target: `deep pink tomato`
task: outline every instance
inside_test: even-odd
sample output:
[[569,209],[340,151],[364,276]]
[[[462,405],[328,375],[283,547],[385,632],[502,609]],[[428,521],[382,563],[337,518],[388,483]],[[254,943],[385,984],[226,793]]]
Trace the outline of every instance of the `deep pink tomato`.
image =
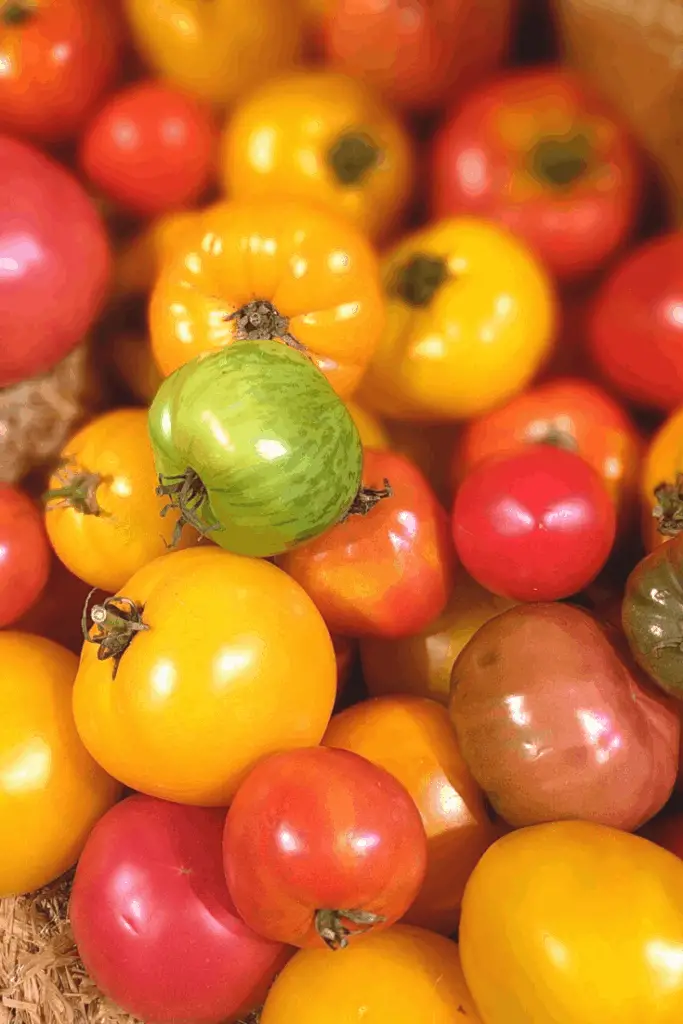
[[466,569],[482,585],[494,593],[519,601],[553,601],[574,594],[593,580],[609,556],[615,537],[615,506],[596,470],[576,454],[547,444],[537,444],[513,454],[494,457],[479,463],[465,479],[456,496],[452,523],[456,550]]
[[317,747],[277,754],[260,762],[243,782],[227,814],[224,839],[224,865],[230,893],[241,916],[260,935],[301,947],[343,947],[355,932],[389,926],[409,909],[420,888],[426,871],[427,843],[422,820],[413,799],[393,775],[362,757],[346,750]]
[[239,917],[228,894],[222,867],[221,845],[225,811],[169,803],[137,794],[121,802],[99,821],[89,838],[78,865],[71,896],[70,916],[77,947],[87,970],[97,985],[122,1008],[150,1024],[173,1021],[182,1024],[212,1024],[245,1016],[259,1006],[275,976],[292,952],[253,933]]
[[0,627],[5,627],[15,622],[30,609],[39,598],[48,579],[51,561],[50,548],[43,522],[43,517],[28,496],[16,487],[0,483]]

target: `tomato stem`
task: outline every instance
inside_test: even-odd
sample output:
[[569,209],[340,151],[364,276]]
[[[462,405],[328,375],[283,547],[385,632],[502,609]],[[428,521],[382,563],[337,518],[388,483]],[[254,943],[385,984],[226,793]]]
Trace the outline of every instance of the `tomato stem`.
[[653,509],[653,515],[658,521],[657,531],[664,536],[675,537],[683,530],[683,473],[678,473],[674,484],[663,482],[653,491],[657,503]]
[[545,430],[537,436],[533,435],[528,437],[529,443],[543,444],[552,446],[567,451],[574,452],[578,452],[578,445],[576,439],[569,431],[563,430],[554,423],[548,423]]
[[180,541],[184,526],[189,525],[203,535],[220,528],[221,524],[213,518],[207,522],[205,517],[208,510],[205,506],[207,499],[207,491],[199,475],[189,466],[183,475],[169,476],[160,475],[158,479],[159,485],[156,489],[156,494],[161,497],[169,497],[169,503],[161,509],[160,514],[164,518],[171,510],[177,510],[179,514],[169,548],[175,548]]
[[[316,930],[327,946],[334,951],[346,948],[350,938],[357,934],[365,933],[378,924],[384,922],[385,918],[366,911],[358,910],[335,910],[321,909],[316,911],[315,918],[315,924]],[[350,929],[342,922],[347,921],[355,927]]]
[[42,499],[48,510],[63,507],[72,508],[79,513],[86,515],[100,516],[108,514],[102,509],[97,500],[97,488],[105,481],[101,475],[80,469],[76,466],[65,465],[57,471],[57,476],[60,486],[43,492]]
[[531,173],[542,182],[556,188],[566,188],[586,174],[593,161],[593,150],[587,137],[580,133],[570,136],[549,136],[540,140],[531,151],[529,160]]
[[245,305],[235,312],[226,317],[226,321],[237,320],[235,335],[236,340],[267,341],[279,339],[287,345],[304,353],[308,351],[289,331],[289,320],[278,312],[271,302],[265,300],[255,300]]
[[34,0],[6,0],[6,2],[0,4],[0,20],[7,26],[12,27],[19,26],[31,20],[36,14]]
[[429,305],[437,291],[449,277],[449,272],[445,261],[441,258],[422,254],[416,254],[398,270],[393,286],[393,293],[399,297],[410,306],[419,308]]
[[350,131],[342,134],[337,138],[328,151],[327,156],[328,163],[340,184],[347,186],[358,185],[372,168],[376,166],[381,152],[367,133]]
[[388,498],[393,497],[393,490],[389,481],[385,478],[383,487],[379,489],[361,487],[358,492],[351,505],[339,521],[344,522],[351,516],[357,515],[364,516],[368,514],[379,502]]
[[[150,629],[142,620],[142,611],[133,600],[124,596],[116,596],[108,598],[101,604],[96,604],[90,607],[90,601],[97,588],[93,588],[87,596],[83,609],[81,625],[84,641],[98,645],[98,660],[113,659],[112,677],[115,678],[118,670],[120,659],[137,633]],[[94,625],[96,630],[94,634],[90,631]]]

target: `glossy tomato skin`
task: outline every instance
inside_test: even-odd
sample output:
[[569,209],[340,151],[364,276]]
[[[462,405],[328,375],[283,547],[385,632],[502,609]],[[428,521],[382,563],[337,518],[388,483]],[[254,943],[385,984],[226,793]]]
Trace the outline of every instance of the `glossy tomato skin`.
[[458,491],[453,510],[453,534],[458,555],[468,572],[481,584],[495,593],[520,601],[558,600],[576,593],[593,580],[608,559],[615,538],[616,518],[614,505],[604,484],[595,469],[577,455],[548,445],[538,444],[514,454],[495,457],[475,466]]
[[0,897],[31,892],[55,880],[75,863],[93,826],[120,795],[120,786],[93,761],[77,735],[71,708],[71,690],[78,663],[75,654],[44,638],[13,631],[1,631],[0,636],[0,702],[2,709],[0,720],[0,824],[3,840],[0,855]]
[[224,865],[231,898],[244,921],[261,935],[302,948],[325,947],[317,911],[339,912],[342,926],[349,929],[348,942],[353,943],[358,926],[344,916],[344,912],[360,911],[378,916],[372,931],[392,925],[408,910],[423,882],[427,863],[426,835],[418,810],[406,789],[387,771],[348,750],[317,747],[277,754],[260,762],[241,785],[228,811],[224,836]]
[[364,454],[363,487],[381,490],[385,479],[391,484],[392,496],[384,498],[364,515],[353,515],[318,538],[281,557],[278,562],[311,596],[331,630],[344,635],[398,637],[419,631],[442,611],[452,587],[454,568],[453,548],[446,515],[421,473],[407,458],[394,452],[366,449]]
[[465,895],[460,932],[460,948],[465,976],[485,1024],[618,1024],[640,1020],[653,1024],[676,1024],[683,1011],[683,967],[678,958],[652,953],[679,950],[683,934],[683,865],[676,857],[641,838],[588,822],[571,821],[547,824],[516,831],[502,838],[487,851],[472,875]]
[[50,550],[40,514],[26,493],[15,487],[0,483],[0,629],[9,626],[27,612],[39,598],[47,582],[50,568]]
[[589,92],[572,71],[552,67],[510,72],[472,92],[452,113],[437,134],[433,150],[431,206],[434,217],[468,214],[496,219],[525,240],[552,272],[562,279],[576,279],[599,267],[622,245],[633,227],[640,196],[640,165],[628,133],[616,122],[600,100]]
[[0,265],[6,268],[0,278],[0,307],[3,311],[3,333],[0,348],[0,388],[30,378],[51,368],[83,340],[104,300],[110,269],[110,255],[104,226],[79,183],[64,169],[32,147],[6,136],[0,136]]
[[258,1007],[275,975],[290,954],[284,947],[258,936],[245,925],[232,904],[222,871],[221,848],[224,810],[181,806],[138,795],[128,797],[101,820],[81,855],[72,890],[69,915],[80,956],[95,983],[122,1008],[152,1024],[171,1021],[205,1024],[233,1021]]
[[659,530],[660,518],[654,514],[660,503],[656,493],[662,484],[675,487],[680,474],[683,473],[683,407],[670,414],[651,439],[645,451],[640,478],[640,495],[642,515],[642,537],[647,550],[651,551],[668,540],[669,536]]

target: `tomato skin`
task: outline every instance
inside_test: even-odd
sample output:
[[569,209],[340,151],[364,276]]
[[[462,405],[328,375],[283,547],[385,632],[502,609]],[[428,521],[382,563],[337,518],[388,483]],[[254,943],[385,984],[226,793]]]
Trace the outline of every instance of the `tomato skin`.
[[406,458],[394,452],[364,449],[363,486],[381,490],[385,479],[389,480],[393,495],[382,500],[364,515],[353,515],[311,542],[300,546],[278,559],[278,564],[304,588],[320,610],[331,631],[344,635],[398,637],[408,635],[421,629],[442,611],[452,587],[454,560],[447,517],[420,471]]
[[616,519],[614,505],[598,473],[578,455],[547,445],[534,445],[515,454],[497,456],[475,466],[458,491],[453,510],[453,534],[457,553],[468,572],[481,584],[495,593],[520,601],[553,601],[572,595],[592,581],[606,562],[615,539]]
[[674,813],[665,812],[650,822],[641,830],[640,835],[644,838],[654,843],[683,860],[683,816],[680,812]]
[[357,641],[351,638],[340,636],[332,636],[332,640],[335,654],[337,673],[337,700],[342,697],[350,680],[352,672],[357,661],[358,653]]
[[0,629],[9,626],[30,610],[39,598],[47,582],[50,566],[50,550],[40,514],[27,494],[14,486],[0,483]]
[[683,1010],[683,967],[678,958],[653,956],[653,950],[679,950],[683,936],[683,866],[676,857],[639,837],[591,823],[571,821],[547,824],[516,831],[500,839],[483,857],[471,876],[465,895],[460,932],[460,947],[464,974],[485,1024],[612,1024],[644,1020],[651,1024],[676,1024]]
[[157,217],[143,227],[141,231],[131,239],[127,239],[117,251],[114,268],[113,292],[116,299],[124,300],[130,297],[141,297],[152,291],[160,267],[164,261],[172,255],[181,242],[187,228],[192,225],[201,211],[195,210],[175,210]]
[[652,552],[669,538],[658,530],[659,521],[653,513],[659,503],[654,491],[662,484],[674,485],[683,469],[683,408],[673,412],[655,433],[649,442],[644,455],[640,481],[640,492],[642,515],[642,535],[646,549]]
[[256,935],[243,923],[230,900],[222,870],[221,847],[224,813],[221,809],[185,807],[134,794],[108,813],[93,831],[78,864],[71,895],[70,918],[80,957],[97,985],[128,1012],[149,1022],[191,1021],[195,1024],[218,1024],[247,1014],[259,1005],[279,968],[285,964],[289,951]]
[[[372,925],[372,931],[390,926],[406,912],[420,888],[425,875],[427,855],[425,831],[418,810],[406,789],[389,773],[364,758],[345,750],[314,747],[275,755],[260,762],[241,785],[229,808],[224,831],[224,865],[230,894],[244,921],[262,936],[302,948],[323,948],[326,942],[316,927],[316,911],[364,911],[382,918]],[[349,942],[353,944],[356,927],[342,916],[342,924],[350,929]]]
[[431,207],[434,217],[468,214],[496,219],[524,239],[554,274],[563,279],[576,279],[602,266],[629,236],[638,210],[641,174],[637,154],[628,134],[614,119],[604,104],[589,92],[573,72],[556,67],[510,72],[470,93],[440,128],[433,148]]

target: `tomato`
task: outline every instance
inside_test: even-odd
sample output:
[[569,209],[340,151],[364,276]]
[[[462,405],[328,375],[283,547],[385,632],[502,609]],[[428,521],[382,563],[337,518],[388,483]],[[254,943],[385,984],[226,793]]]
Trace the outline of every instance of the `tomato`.
[[638,211],[641,171],[636,151],[625,128],[616,122],[601,100],[589,92],[575,73],[560,67],[514,70],[470,93],[441,126],[435,140],[432,159],[431,208],[436,218],[465,213],[495,219],[524,239],[553,273],[564,279],[575,279],[602,266],[630,235]]
[[683,963],[678,955],[683,939],[683,865],[676,857],[639,837],[591,823],[574,821],[547,824],[510,833],[489,849],[475,869],[466,890],[460,932],[460,948],[465,976],[485,1024],[633,1024],[677,1024],[683,1011]]
[[71,710],[71,690],[78,663],[75,655],[49,640],[18,632],[4,631],[0,633],[0,707],[0,829],[3,840],[0,855],[0,897],[30,892],[52,882],[75,863],[94,824],[119,796],[120,787],[93,761],[78,738]]
[[391,447],[389,435],[382,421],[376,416],[352,400],[347,400],[346,405],[359,433],[363,446],[375,449],[385,449]]
[[648,550],[652,550],[676,533],[678,524],[677,515],[680,506],[679,477],[683,470],[683,408],[672,413],[650,441],[644,456],[640,482],[640,492],[643,522],[643,539]]
[[27,494],[13,486],[0,483],[0,628],[10,625],[27,612],[38,600],[47,582],[50,565],[50,550],[40,514]]
[[109,351],[112,369],[134,399],[145,405],[150,405],[163,379],[153,358],[147,335],[133,331],[129,331],[116,337]]
[[141,81],[122,89],[101,108],[89,125],[80,142],[79,159],[83,172],[102,193],[121,207],[136,214],[149,216],[159,214],[196,201],[206,189],[212,177],[217,135],[212,118],[202,103],[174,88],[161,82]]
[[676,232],[646,242],[627,255],[608,276],[596,295],[588,325],[590,353],[607,381],[631,402],[667,412],[673,410],[683,402],[683,254],[683,233]]
[[642,837],[673,853],[683,860],[683,816],[680,812],[670,813],[666,812],[649,822],[641,832]]
[[427,836],[427,871],[421,890],[402,920],[448,935],[456,931],[465,883],[480,857],[499,834],[488,816],[482,792],[472,777],[459,751],[447,710],[435,702],[419,697],[404,695],[378,698],[360,703],[333,716],[323,741],[326,746],[348,750],[365,758],[389,772],[406,788],[417,805]]
[[409,420],[403,421],[387,420],[386,427],[389,438],[389,447],[411,459],[423,473],[443,505],[448,506],[452,500],[452,486],[449,476],[449,465],[451,454],[460,425],[451,422],[439,423],[416,423]]
[[302,40],[302,15],[299,4],[283,4],[281,0],[220,0],[197,4],[196,0],[123,0],[136,48],[158,75],[189,94],[220,105],[232,104],[240,95],[262,81],[264,74],[273,74],[292,65],[298,55]]
[[336,661],[330,635],[312,602],[296,583],[270,563],[229,554],[211,545],[168,554],[147,565],[131,578],[117,600],[104,607],[109,613],[100,629],[91,630],[91,638],[106,636],[105,644],[85,643],[74,688],[74,714],[80,735],[93,756],[131,789],[181,803],[211,806],[226,806],[253,763],[271,752],[318,744],[327,726],[336,695]]
[[614,504],[598,472],[578,455],[549,445],[541,444],[491,458],[475,466],[460,487],[454,504],[452,524],[456,550],[466,569],[477,581],[491,591],[519,601],[557,600],[574,594],[593,580],[606,562],[615,539],[616,521]]
[[104,226],[80,185],[66,170],[33,148],[6,136],[0,136],[0,307],[3,311],[2,338],[0,342],[0,388],[30,378],[50,369],[80,343],[99,311],[105,296],[110,266],[109,250]]
[[418,1021],[433,1024],[481,1024],[463,976],[456,944],[445,938],[422,929],[405,925],[397,925],[385,931],[368,935],[338,956],[326,950],[304,950],[297,953],[276,980],[266,1000],[260,1024],[321,1024],[347,1024],[367,1018],[377,1024],[414,1024]]
[[540,265],[517,240],[498,226],[470,218],[436,221],[406,238],[385,256],[382,271],[387,307],[387,323],[357,397],[370,408],[393,419],[444,420],[467,418],[481,414],[509,399],[528,384],[550,351],[555,325],[555,303],[551,283]]
[[[151,297],[150,328],[153,352],[164,376],[201,353],[227,345],[243,335],[258,341],[289,334],[310,353],[312,359],[342,397],[347,397],[357,387],[384,324],[384,308],[376,256],[360,232],[341,217],[328,211],[296,202],[271,200],[221,204],[204,212],[162,269]],[[258,311],[258,322],[246,319]]]
[[346,637],[336,636],[332,636],[337,668],[337,698],[341,697],[345,691],[356,663],[358,654],[357,643],[354,639]]
[[134,794],[104,816],[93,831],[78,864],[71,895],[70,918],[79,953],[93,982],[123,1009],[150,1022],[179,1020],[214,1024],[244,1016],[259,1005],[279,968],[285,963],[289,951],[262,938],[249,929],[238,916],[227,891],[222,868],[221,846],[224,812],[219,809],[181,806]]
[[160,267],[166,258],[171,257],[176,249],[182,242],[186,229],[194,224],[201,212],[197,210],[177,210],[162,215],[149,222],[140,232],[124,242],[117,252],[114,270],[113,290],[115,298],[122,300],[131,297],[142,297],[152,290]]
[[479,628],[490,619],[513,606],[514,602],[490,593],[460,569],[447,604],[440,616],[430,621],[421,631],[401,638],[363,637],[360,646],[364,681],[371,696],[378,696],[405,693],[431,698],[448,705],[451,673],[455,659]]
[[501,62],[508,47],[512,17],[517,4],[508,0],[388,0],[380,4],[373,0],[332,0],[327,9],[323,24],[323,40],[328,59],[377,88],[393,103],[410,110],[436,109],[490,74]]
[[84,582],[68,571],[64,565],[53,552],[49,562],[49,574],[46,586],[38,600],[14,625],[15,629],[54,641],[75,654],[80,654],[83,643],[83,636],[81,620],[84,606],[91,588]]
[[[131,576],[149,562],[166,553],[174,534],[174,522],[159,515],[167,502],[155,493],[157,479],[144,409],[123,408],[104,413],[89,422],[67,442],[61,454],[61,465],[52,476],[44,498],[46,503],[45,524],[54,550],[69,570],[92,586],[110,592],[120,590]],[[182,536],[183,547],[197,543],[198,533],[189,529]]]
[[446,515],[421,473],[408,459],[394,452],[366,449],[364,455],[363,488],[375,504],[362,514],[352,514],[316,539],[284,555],[278,562],[312,597],[332,632],[353,636],[372,635],[400,637],[420,630],[443,610],[452,586],[453,554]]
[[98,0],[6,0],[0,13],[0,130],[28,137],[42,143],[59,141],[76,136],[108,87],[117,75],[120,53],[120,31],[111,6]]
[[222,150],[222,181],[227,194],[239,200],[256,200],[262,197],[287,196],[316,201],[344,215],[374,239],[397,231],[410,197],[414,174],[414,157],[409,136],[396,115],[377,100],[373,92],[358,80],[324,69],[312,69],[269,81],[247,97],[228,122]]

